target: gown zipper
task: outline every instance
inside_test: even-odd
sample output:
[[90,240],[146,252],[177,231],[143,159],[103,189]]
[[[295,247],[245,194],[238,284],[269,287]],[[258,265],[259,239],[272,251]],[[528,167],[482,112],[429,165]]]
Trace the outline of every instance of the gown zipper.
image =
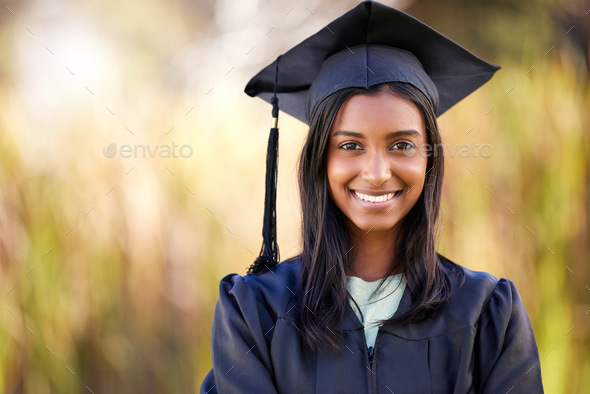
[[367,355],[368,367],[371,375],[370,378],[370,382],[369,393],[377,394],[377,389],[375,369],[375,355],[376,347],[379,341],[380,330],[379,330],[376,338],[374,346],[367,347],[365,341],[365,347],[367,350]]
[[377,394],[378,392],[377,382],[376,367],[376,359],[375,357],[377,348],[380,342],[381,331],[381,327],[379,327],[378,331],[376,336],[374,345],[368,348],[368,353],[367,353],[369,361],[369,366],[371,373],[371,382],[370,393]]
[[374,357],[375,353],[375,347],[371,347],[372,349],[372,354],[370,360],[370,368],[372,373],[371,380],[372,384],[371,385],[371,392],[376,394],[377,392],[376,376],[375,369],[375,361]]

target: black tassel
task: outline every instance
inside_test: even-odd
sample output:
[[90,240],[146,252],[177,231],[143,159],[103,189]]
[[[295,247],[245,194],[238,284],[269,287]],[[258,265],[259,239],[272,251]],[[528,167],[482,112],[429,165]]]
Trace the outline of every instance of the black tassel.
[[266,163],[265,200],[265,204],[262,235],[263,241],[259,256],[249,268],[248,273],[256,274],[266,272],[275,268],[279,262],[280,257],[277,238],[276,219],[276,192],[278,169],[278,116],[279,112],[278,101],[276,94],[278,82],[278,69],[279,57],[276,62],[277,65],[275,79],[274,95],[271,99],[272,108],[273,124],[269,136]]

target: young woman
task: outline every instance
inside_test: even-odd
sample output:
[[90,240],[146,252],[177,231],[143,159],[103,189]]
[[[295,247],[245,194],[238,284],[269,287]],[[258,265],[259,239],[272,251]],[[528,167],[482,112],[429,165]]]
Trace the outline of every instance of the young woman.
[[375,2],[364,2],[279,58],[251,80],[245,91],[273,102],[276,111],[277,98],[283,110],[310,124],[310,131],[300,159],[299,182],[302,210],[302,254],[279,264],[274,212],[277,129],[271,131],[267,172],[267,196],[261,255],[245,276],[230,274],[221,281],[212,334],[212,369],[201,386],[201,393],[430,393],[470,393],[543,392],[539,356],[528,316],[513,282],[484,273],[471,271],[446,259],[435,251],[435,225],[440,204],[443,175],[443,152],[436,117],[487,81],[499,67],[490,65],[408,15]]

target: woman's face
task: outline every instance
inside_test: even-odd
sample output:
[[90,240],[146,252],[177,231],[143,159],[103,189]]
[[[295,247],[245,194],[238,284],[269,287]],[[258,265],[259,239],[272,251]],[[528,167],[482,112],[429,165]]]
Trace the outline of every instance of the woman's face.
[[418,108],[413,102],[387,90],[376,95],[357,94],[347,99],[337,114],[330,133],[327,155],[327,173],[330,194],[335,203],[346,216],[351,224],[364,232],[390,232],[395,236],[403,219],[415,204],[423,190],[428,157],[421,149],[425,149],[427,143],[424,120]]

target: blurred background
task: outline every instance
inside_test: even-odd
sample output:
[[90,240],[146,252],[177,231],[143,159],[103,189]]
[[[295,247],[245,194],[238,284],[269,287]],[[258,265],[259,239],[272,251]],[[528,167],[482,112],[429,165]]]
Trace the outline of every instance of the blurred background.
[[[211,324],[220,278],[231,272],[244,274],[260,249],[264,191],[264,169],[271,108],[261,100],[248,98],[242,91],[250,77],[282,53],[355,5],[357,1],[249,1],[127,0],[122,2],[91,0],[7,0],[0,9],[0,393],[195,393],[211,366],[209,345]],[[414,15],[487,60],[503,67],[490,82],[439,119],[447,151],[439,251],[461,265],[515,280],[526,306],[537,338],[545,387],[547,393],[583,393],[590,385],[590,275],[589,268],[590,104],[589,59],[590,2],[586,0],[483,1],[382,1]],[[279,243],[283,260],[299,253],[299,206],[295,175],[298,156],[307,130],[302,123],[284,114],[281,118],[278,212]]]

